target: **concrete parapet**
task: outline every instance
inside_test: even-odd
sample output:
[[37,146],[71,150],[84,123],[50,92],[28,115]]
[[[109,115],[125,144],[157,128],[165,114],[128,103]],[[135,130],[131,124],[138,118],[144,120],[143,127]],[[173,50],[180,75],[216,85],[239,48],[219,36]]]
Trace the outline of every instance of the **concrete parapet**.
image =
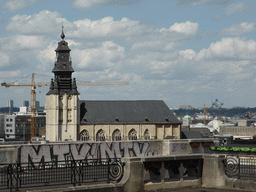
[[250,191],[256,191],[256,184],[255,180],[241,179],[228,178],[226,179],[226,183],[225,187],[231,189],[245,190]]
[[124,174],[122,179],[119,184],[123,186],[123,191],[126,192],[133,192],[142,191],[144,186],[144,166],[141,160],[141,158],[124,158],[122,159],[125,164],[124,169]]
[[225,157],[225,155],[204,155],[204,161],[202,179],[202,186],[205,187],[224,187],[225,185],[225,181],[226,177],[225,172],[224,165],[223,161]]

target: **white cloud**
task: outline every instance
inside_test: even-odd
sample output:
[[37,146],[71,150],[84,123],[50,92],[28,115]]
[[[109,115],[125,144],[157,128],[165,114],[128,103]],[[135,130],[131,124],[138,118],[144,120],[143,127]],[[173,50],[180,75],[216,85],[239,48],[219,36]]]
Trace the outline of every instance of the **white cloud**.
[[5,4],[5,8],[10,9],[8,10],[15,11],[21,9],[23,9],[30,5],[37,3],[38,0],[9,0],[11,1],[7,1]]
[[[67,38],[78,38],[83,40],[87,39],[87,43],[95,42],[113,41],[121,38],[127,42],[125,43],[132,45],[133,50],[144,50],[150,49],[154,51],[158,50],[165,51],[170,51],[175,49],[179,45],[178,41],[183,41],[192,35],[196,35],[198,31],[199,27],[198,23],[193,23],[189,21],[182,23],[176,23],[168,28],[157,29],[136,20],[131,20],[125,17],[120,20],[114,20],[113,17],[107,17],[94,21],[87,19],[79,20],[72,22],[70,22],[62,18],[58,12],[51,12],[46,10],[34,15],[17,15],[12,17],[10,22],[6,28],[9,32],[20,33],[27,35],[30,34],[49,34],[53,33],[56,34],[56,31],[60,31],[63,19],[65,28],[64,30]],[[135,46],[131,44],[136,43]]]
[[188,50],[181,50],[179,53],[181,57],[182,58],[191,60],[192,59],[196,56],[196,52],[195,51],[191,49],[186,49]]
[[52,12],[45,10],[37,14],[31,15],[16,15],[12,17],[10,22],[7,26],[6,29],[11,32],[18,33],[32,34],[31,33],[35,34],[55,33],[56,35],[56,31],[60,31],[61,30],[62,22],[63,20],[64,26],[68,28],[72,26],[72,24],[65,19],[60,17],[62,15],[55,11],[56,12]]
[[101,6],[109,3],[114,0],[75,0],[73,4],[74,7],[81,9],[85,9],[93,7]]
[[73,4],[73,6],[79,9],[87,9],[95,7],[104,6],[110,4],[115,4],[113,3],[124,5],[130,5],[138,2],[141,0],[117,0],[119,1],[115,0],[75,0]]
[[208,58],[213,59],[218,59],[222,58],[231,59],[247,59],[256,58],[256,41],[252,40],[245,40],[237,37],[235,38],[223,38],[219,41],[215,43],[211,43],[211,44],[208,49],[203,49],[197,54],[196,58],[199,59],[204,59]]
[[83,69],[94,71],[98,71],[110,68],[118,64],[125,54],[124,52],[124,48],[116,44],[111,41],[107,41],[102,43],[100,47],[89,49],[79,50],[81,49],[74,49],[72,55],[73,60],[74,62],[80,70]]
[[229,5],[226,9],[226,13],[229,17],[230,16],[239,11],[239,12],[245,10],[247,8],[245,4],[241,2],[237,3],[239,4],[233,4]]
[[47,45],[49,40],[47,39],[43,36],[17,35],[13,35],[15,36],[12,36],[0,39],[0,46],[4,48],[4,50],[15,51],[22,51],[32,49],[36,49],[45,48]]
[[82,38],[114,38],[130,36],[135,35],[141,35],[147,29],[144,25],[140,24],[140,21],[130,20],[129,19],[124,17],[119,21],[114,21],[113,17],[106,17],[102,19],[94,21],[87,19],[75,21],[74,24],[76,26],[76,30],[74,31],[67,32],[67,36],[71,37]]
[[169,30],[174,31],[180,33],[182,33],[188,35],[195,35],[197,32],[199,27],[198,23],[193,23],[189,21],[184,22],[186,23],[176,23],[169,28]]
[[225,35],[240,35],[246,33],[247,33],[255,31],[255,23],[242,22],[241,24],[235,24],[230,27],[231,28],[226,28],[220,31],[220,34]]
[[37,58],[40,62],[40,65],[38,65],[38,68],[42,70],[48,70],[53,68],[56,55],[55,49],[57,48],[57,41],[53,40],[55,41],[51,41],[49,45],[45,49],[41,50],[37,56]]

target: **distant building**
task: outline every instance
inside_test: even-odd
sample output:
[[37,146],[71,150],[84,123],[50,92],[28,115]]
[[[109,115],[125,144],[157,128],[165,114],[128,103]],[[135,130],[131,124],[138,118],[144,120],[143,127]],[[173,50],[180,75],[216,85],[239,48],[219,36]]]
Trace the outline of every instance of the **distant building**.
[[29,107],[29,101],[23,101],[23,102],[22,106]]
[[7,103],[7,107],[9,108],[9,113],[11,116],[14,106],[14,101],[13,100],[9,100]]
[[36,101],[36,108],[37,110],[40,109],[40,102],[38,101]]
[[13,108],[14,106],[14,101],[12,100],[8,100],[7,105],[7,107]]
[[184,106],[179,106],[179,110],[180,109],[192,110],[193,109],[191,105],[182,105]]
[[[28,109],[28,107],[20,107],[20,112],[12,114],[13,115],[6,115],[5,120],[5,138],[7,141],[10,140],[22,141],[23,140],[30,140],[31,136],[31,115]],[[36,117],[36,136],[41,136],[39,132],[44,132],[45,128],[45,114],[43,113],[39,113]]]
[[185,127],[190,127],[188,126],[192,125],[192,120],[191,116],[188,115],[184,116],[183,121],[183,122],[182,126]]
[[4,127],[5,129],[5,114],[0,114],[0,138],[4,138],[5,136],[5,132]]

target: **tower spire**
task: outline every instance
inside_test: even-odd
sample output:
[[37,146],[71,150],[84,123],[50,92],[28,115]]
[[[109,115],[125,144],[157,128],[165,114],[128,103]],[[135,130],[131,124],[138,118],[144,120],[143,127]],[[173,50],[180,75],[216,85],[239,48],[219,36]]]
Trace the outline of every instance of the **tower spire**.
[[62,34],[60,36],[64,41],[65,35],[63,31],[64,26],[63,25],[63,20],[62,23]]

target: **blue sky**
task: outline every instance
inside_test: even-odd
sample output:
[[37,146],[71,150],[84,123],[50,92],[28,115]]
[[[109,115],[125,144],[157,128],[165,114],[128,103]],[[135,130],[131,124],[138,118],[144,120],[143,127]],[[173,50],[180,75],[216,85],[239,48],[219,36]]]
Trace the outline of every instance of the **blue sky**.
[[[256,11],[256,1],[250,0],[157,0],[57,0],[53,1],[45,0],[2,0],[0,3],[1,7],[0,30],[0,68],[1,82],[11,83],[34,73],[41,74],[36,76],[36,82],[49,82],[51,77],[55,58],[55,50],[60,39],[61,27],[63,21],[66,39],[71,49],[71,55],[75,72],[73,76],[79,81],[95,81],[99,82],[120,81],[129,81],[129,86],[78,87],[83,100],[164,100],[169,107],[177,107],[181,105],[191,105],[195,107],[209,106],[217,98],[224,103],[224,107],[240,106],[255,107],[256,89],[256,75],[255,71],[256,47],[255,25]],[[0,87],[1,97],[0,106],[6,106],[8,100],[13,99],[16,106],[20,106],[23,100],[30,100],[30,88],[8,88]],[[43,106],[48,87],[38,88],[37,98]],[[20,84],[30,84],[31,77],[19,81]]]

